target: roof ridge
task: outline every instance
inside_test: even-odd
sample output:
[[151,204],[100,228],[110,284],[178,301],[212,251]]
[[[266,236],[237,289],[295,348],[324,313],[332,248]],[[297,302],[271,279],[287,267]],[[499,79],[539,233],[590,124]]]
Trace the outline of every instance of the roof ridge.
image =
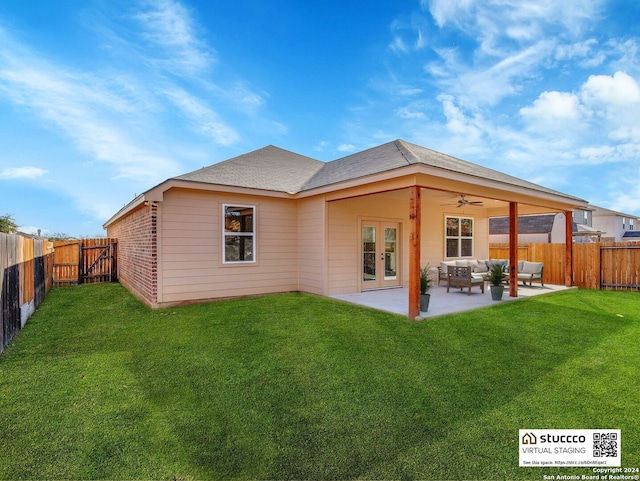
[[239,187],[256,188],[284,192],[291,194],[297,193],[313,174],[322,169],[324,162],[307,156],[272,145],[268,145],[259,149],[227,159],[176,177],[171,179],[215,184],[230,185]]
[[393,143],[406,161],[408,165],[414,164],[418,162],[417,156],[411,151],[409,147],[407,142],[401,139],[396,139]]

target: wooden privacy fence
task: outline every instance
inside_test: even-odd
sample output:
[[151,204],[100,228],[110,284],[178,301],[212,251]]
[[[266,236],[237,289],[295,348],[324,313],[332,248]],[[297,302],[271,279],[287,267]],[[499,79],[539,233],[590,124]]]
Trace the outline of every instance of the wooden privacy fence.
[[[595,289],[640,290],[640,244],[604,242],[602,243],[577,243],[572,245],[573,261],[573,285],[582,288]],[[565,285],[565,244],[519,244],[518,249],[518,259],[536,262],[544,262],[544,283]],[[509,259],[509,244],[490,244],[489,257],[496,259]]]
[[58,241],[54,243],[54,249],[53,280],[54,286],[75,285],[86,283],[111,282],[117,280],[117,240],[110,238],[98,238],[67,241]]
[[[574,283],[584,288],[615,290],[640,290],[640,244],[606,242],[597,244],[574,244]],[[579,259],[579,263],[576,263],[575,257]]]
[[0,353],[2,353],[19,329],[23,327],[52,286],[53,254],[53,244],[46,240],[15,234],[8,234],[0,233]]

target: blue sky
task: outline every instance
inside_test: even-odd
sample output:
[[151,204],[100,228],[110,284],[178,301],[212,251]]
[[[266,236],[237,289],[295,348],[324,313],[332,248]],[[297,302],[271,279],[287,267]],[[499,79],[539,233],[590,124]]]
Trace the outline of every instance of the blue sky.
[[109,0],[23,0],[0,2],[0,215],[11,214],[24,231],[88,236],[103,235],[102,223],[138,194],[167,179],[270,144],[321,160],[331,160],[399,138],[532,181],[613,210],[640,216],[640,3],[635,0],[443,0],[327,1]]

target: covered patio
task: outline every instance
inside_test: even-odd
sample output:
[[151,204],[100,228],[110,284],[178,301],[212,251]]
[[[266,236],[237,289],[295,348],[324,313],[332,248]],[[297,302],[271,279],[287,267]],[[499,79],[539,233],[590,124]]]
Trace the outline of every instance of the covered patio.
[[[531,287],[520,284],[518,288],[518,297],[510,297],[507,287],[501,301],[493,301],[487,284],[484,294],[478,289],[472,289],[471,295],[467,295],[467,291],[451,289],[447,294],[445,285],[435,286],[430,291],[431,296],[428,312],[421,312],[419,317],[428,318],[448,314],[467,311],[489,306],[498,305],[503,302],[510,302],[535,296],[547,294],[573,288],[573,287],[546,284],[543,286],[535,284]],[[406,316],[407,306],[408,288],[394,288],[388,289],[373,290],[350,294],[344,294],[329,296],[335,299],[401,315]]]

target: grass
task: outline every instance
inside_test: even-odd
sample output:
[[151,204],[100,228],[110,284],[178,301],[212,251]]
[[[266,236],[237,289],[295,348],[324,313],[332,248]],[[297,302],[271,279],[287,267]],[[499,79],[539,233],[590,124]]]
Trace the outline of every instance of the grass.
[[416,323],[397,316],[305,294],[289,294],[153,311],[140,304],[119,285],[106,284],[54,289],[0,360],[0,479],[541,479],[546,474],[593,474],[591,468],[518,468],[518,430],[529,428],[621,428],[623,466],[640,467],[640,349],[640,312],[637,293],[571,290]]

